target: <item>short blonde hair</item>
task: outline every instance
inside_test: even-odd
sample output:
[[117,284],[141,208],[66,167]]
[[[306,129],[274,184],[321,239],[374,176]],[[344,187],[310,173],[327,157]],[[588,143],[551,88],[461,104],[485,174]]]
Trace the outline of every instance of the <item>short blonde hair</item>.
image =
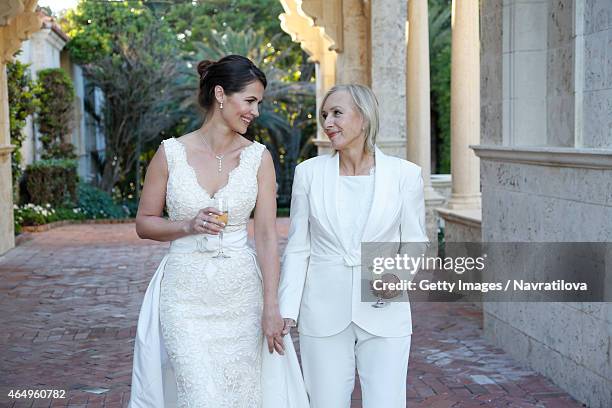
[[319,114],[319,123],[324,127],[324,120],[322,116],[323,107],[328,97],[334,93],[341,91],[347,92],[351,97],[355,105],[366,123],[365,132],[365,147],[368,151],[373,152],[379,130],[379,121],[378,102],[375,95],[369,87],[357,84],[343,84],[333,86],[325,95],[321,102]]

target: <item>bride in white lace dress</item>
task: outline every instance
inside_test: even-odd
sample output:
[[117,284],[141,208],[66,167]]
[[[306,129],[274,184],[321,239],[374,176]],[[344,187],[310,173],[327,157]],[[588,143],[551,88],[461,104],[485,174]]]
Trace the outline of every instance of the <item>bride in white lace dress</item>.
[[[204,61],[199,64],[200,84],[199,103],[206,111],[206,119],[201,129],[176,139],[166,139],[152,160],[147,172],[136,221],[137,234],[142,238],[172,242],[169,253],[163,260],[146,293],[140,315],[135,347],[134,367],[130,407],[158,407],[237,408],[246,407],[307,406],[300,378],[296,380],[297,361],[290,341],[283,342],[283,321],[279,313],[277,297],[279,266],[275,220],[276,206],[275,174],[271,156],[264,146],[241,137],[256,117],[266,84],[265,76],[250,60],[239,56],[228,56],[216,62]],[[288,363],[294,378],[273,378],[274,383],[285,382],[281,391],[264,372],[274,349],[279,354],[290,353]],[[216,199],[221,196],[230,199],[227,226],[217,219]],[[247,244],[247,223],[254,207],[256,254]],[[219,232],[223,229],[223,250],[230,258],[215,258],[219,244]],[[266,395],[277,394],[266,406]],[[287,377],[287,372],[278,371],[273,376]],[[168,219],[161,217],[165,205],[168,212]]]

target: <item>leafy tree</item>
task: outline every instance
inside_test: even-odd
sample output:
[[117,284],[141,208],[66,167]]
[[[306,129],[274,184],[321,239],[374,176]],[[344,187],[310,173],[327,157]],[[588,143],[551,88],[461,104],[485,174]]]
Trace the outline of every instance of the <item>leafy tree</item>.
[[[100,159],[100,165],[104,168],[101,186],[107,191],[118,185],[123,190],[138,190],[142,171],[141,161],[146,162],[162,137],[178,136],[201,126],[202,117],[196,99],[198,81],[195,66],[200,59],[217,59],[230,52],[248,56],[265,70],[270,80],[260,119],[251,131],[251,135],[266,143],[273,153],[278,174],[290,179],[280,181],[282,197],[288,196],[281,186],[291,185],[293,169],[300,157],[309,154],[308,138],[315,133],[314,110],[314,65],[307,62],[307,55],[281,31],[278,18],[283,9],[277,0],[248,1],[244,0],[209,0],[205,1],[177,0],[146,0],[123,2],[105,2],[93,0],[82,0],[75,11],[68,12],[60,23],[71,38],[68,47],[75,61],[85,64],[85,72],[93,85],[101,89],[107,97],[102,119],[106,141],[106,152]],[[258,27],[257,33],[246,29],[252,26]]]
[[156,26],[161,30],[167,29],[162,22],[157,21],[146,7],[139,1],[115,1],[81,0],[75,9],[70,10],[59,21],[60,25],[70,38],[65,48],[70,52],[71,59],[79,64],[86,64],[93,63],[116,53],[117,49],[121,47],[121,42],[125,41],[126,37],[135,36],[152,25]]
[[72,39],[67,45],[73,57],[84,64],[84,71],[91,84],[104,93],[104,106],[102,111],[105,140],[105,152],[98,159],[102,172],[100,187],[110,193],[118,182],[135,186],[138,194],[141,167],[139,163],[144,145],[149,141],[158,137],[165,130],[174,125],[179,114],[178,100],[180,100],[178,81],[184,72],[184,64],[181,60],[176,37],[166,24],[155,16],[151,10],[141,2],[102,2],[87,0],[81,2],[75,11],[68,13],[63,24]]
[[37,88],[36,83],[32,81],[28,72],[29,65],[16,60],[13,62],[9,62],[6,67],[7,71],[7,78],[9,109],[10,135],[11,144],[15,145],[15,149],[12,154],[12,169],[14,196],[16,202],[19,196],[19,182],[23,173],[21,148],[25,137],[23,130],[26,124],[26,118],[35,113],[39,105],[39,101],[36,97]]
[[185,0],[174,0],[164,13],[165,20],[173,29],[181,39],[185,51],[195,51],[194,42],[214,43],[215,39],[209,36],[212,29],[221,34],[227,29],[231,29],[235,31],[243,31],[251,27],[257,27],[257,29],[267,42],[271,42],[276,49],[299,48],[286,33],[280,36],[276,35],[282,32],[278,17],[283,11],[281,4],[278,0],[201,0],[197,1]]
[[65,139],[71,134],[74,124],[74,104],[75,92],[70,78],[64,70],[59,68],[52,68],[38,71],[38,86],[36,95],[40,102],[40,107],[37,117],[37,121],[40,138],[43,148],[42,159],[60,159],[65,158],[72,159],[76,158],[73,145]]
[[[284,11],[278,0],[200,0],[196,1],[186,0],[169,0],[163,3],[168,5],[163,16],[165,22],[170,25],[181,43],[181,48],[189,55],[193,57],[197,52],[197,44],[213,45],[219,40],[213,35],[222,35],[227,30],[242,32],[255,27],[257,32],[261,37],[263,43],[274,49],[277,55],[284,54],[284,58],[276,58],[276,67],[287,72],[284,80],[291,81],[300,80],[309,81],[314,75],[314,64],[308,62],[308,55],[302,51],[299,45],[291,40],[290,36],[282,31],[278,17]],[[157,0],[151,0],[147,3],[158,3]]]
[[451,4],[449,0],[429,0],[429,23],[430,45],[431,77],[431,86],[432,146],[434,150],[434,162],[432,168],[438,173],[450,173],[450,101],[451,35]]

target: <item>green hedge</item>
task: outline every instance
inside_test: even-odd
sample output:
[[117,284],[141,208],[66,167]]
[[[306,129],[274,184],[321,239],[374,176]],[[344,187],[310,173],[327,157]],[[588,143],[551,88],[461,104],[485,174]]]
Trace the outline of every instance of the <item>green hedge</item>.
[[26,125],[26,121],[27,117],[35,113],[39,106],[39,102],[35,96],[38,91],[36,83],[32,81],[28,69],[30,64],[24,64],[16,60],[6,64],[9,107],[10,139],[15,148],[12,154],[12,169],[14,196],[14,200],[17,201],[19,196],[19,183],[23,173],[21,148],[26,136],[23,130]]
[[64,159],[60,160],[56,159],[50,160],[42,160],[28,166],[25,171],[23,183],[24,187],[21,202],[42,205],[49,204],[54,207],[58,207],[65,206],[72,207],[77,200],[76,189],[78,181],[76,161]]
[[39,85],[36,95],[40,101],[40,108],[36,118],[40,135],[40,140],[43,146],[42,159],[72,159],[76,158],[73,145],[67,141],[75,124],[74,117],[74,107],[75,89],[69,76],[62,68],[51,68],[37,71]]

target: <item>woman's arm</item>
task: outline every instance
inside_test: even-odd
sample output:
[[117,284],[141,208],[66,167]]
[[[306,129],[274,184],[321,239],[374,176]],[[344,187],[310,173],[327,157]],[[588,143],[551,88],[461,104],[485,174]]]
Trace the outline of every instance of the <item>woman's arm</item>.
[[255,232],[255,242],[258,262],[261,268],[263,279],[264,304],[263,319],[263,331],[268,340],[268,346],[270,353],[274,348],[281,354],[283,353],[281,333],[283,326],[283,322],[279,312],[278,299],[279,266],[278,243],[276,225],[276,177],[273,163],[270,153],[265,149],[258,173],[258,192],[254,218]]
[[[415,166],[416,168],[412,167],[405,171],[401,187],[401,191],[403,199],[401,213],[400,236],[400,253],[416,258],[424,255],[427,249],[429,241],[426,230],[426,218],[424,194],[424,185],[420,168]],[[410,280],[414,278],[417,271],[413,273],[407,273],[400,277],[403,279]]]
[[429,242],[426,230],[424,191],[424,185],[420,168],[415,166],[417,169],[411,168],[402,175],[401,192],[403,199],[401,211],[400,240],[402,243],[415,242]]
[[[400,218],[400,241],[399,254],[406,254],[411,257],[417,258],[424,254],[427,247],[428,239],[426,234],[424,192],[423,181],[420,168],[415,166],[402,169],[400,184],[400,195],[402,199]],[[410,281],[414,278],[416,273],[410,273],[410,271],[401,271],[403,272],[386,273],[379,278],[383,283],[398,283],[401,281]],[[391,299],[401,294],[401,290],[377,290],[372,287],[372,291],[375,295],[384,299]]]
[[[210,212],[220,214],[213,208],[201,209],[197,216],[190,220],[171,221],[162,217],[166,194],[166,188],[168,177],[168,168],[163,144],[157,151],[147,169],[136,218],[136,232],[140,238],[165,242],[174,240],[191,234],[214,233],[220,231],[220,227],[214,217],[207,216]],[[207,220],[206,229],[201,225]]]
[[309,217],[310,211],[307,185],[303,167],[298,165],[295,170],[292,192],[291,207],[291,220],[287,246],[284,252],[279,294],[279,303],[282,317],[297,321],[307,272],[310,253],[310,238]]

